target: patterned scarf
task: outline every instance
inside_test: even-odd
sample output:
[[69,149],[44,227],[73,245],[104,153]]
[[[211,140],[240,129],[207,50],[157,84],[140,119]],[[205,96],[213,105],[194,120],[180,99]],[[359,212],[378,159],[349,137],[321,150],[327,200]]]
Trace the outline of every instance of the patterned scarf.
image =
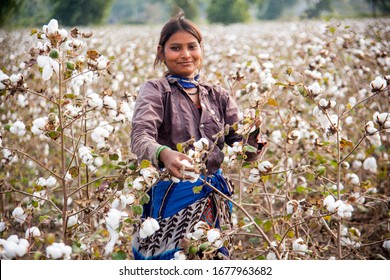
[[178,82],[182,87],[186,89],[190,88],[194,88],[198,86],[199,85],[198,80],[199,82],[199,75],[197,75],[193,78],[195,79],[186,78],[178,75],[169,75],[168,78],[172,78],[178,81]]

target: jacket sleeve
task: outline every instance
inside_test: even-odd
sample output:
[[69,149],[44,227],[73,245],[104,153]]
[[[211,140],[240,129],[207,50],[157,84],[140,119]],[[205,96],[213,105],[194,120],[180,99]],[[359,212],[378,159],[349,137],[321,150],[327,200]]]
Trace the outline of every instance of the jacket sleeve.
[[163,93],[159,89],[156,83],[149,81],[143,85],[140,90],[136,102],[132,121],[131,134],[131,150],[137,157],[139,161],[146,159],[152,162],[156,166],[158,166],[156,155],[156,151],[160,145],[157,141],[158,134],[158,130],[162,123],[164,115]]

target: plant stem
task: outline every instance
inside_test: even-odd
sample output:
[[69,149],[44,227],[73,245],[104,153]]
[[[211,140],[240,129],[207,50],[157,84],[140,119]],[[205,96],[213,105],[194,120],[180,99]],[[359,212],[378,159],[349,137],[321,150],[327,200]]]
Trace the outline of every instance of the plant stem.
[[62,176],[61,177],[61,181],[63,196],[63,207],[62,211],[63,227],[63,238],[65,245],[67,242],[67,222],[68,218],[67,213],[67,202],[68,198],[67,193],[65,176],[66,172],[65,152],[65,144],[63,116],[62,107],[63,90],[62,79],[63,71],[62,67],[62,63],[60,60],[59,65],[59,75],[58,79],[59,83],[59,96],[57,105],[58,107],[59,121],[60,137],[61,169]]
[[276,248],[275,249],[272,245],[271,247],[271,242],[268,237],[265,233],[259,226],[253,218],[246,210],[245,208],[244,208],[236,202],[227,196],[219,190],[210,184],[210,183],[203,179],[201,179],[205,185],[206,185],[212,189],[221,196],[225,199],[229,201],[244,213],[249,219],[253,224],[255,227],[259,232],[263,238],[272,249],[276,255],[279,260],[281,259],[280,255]]

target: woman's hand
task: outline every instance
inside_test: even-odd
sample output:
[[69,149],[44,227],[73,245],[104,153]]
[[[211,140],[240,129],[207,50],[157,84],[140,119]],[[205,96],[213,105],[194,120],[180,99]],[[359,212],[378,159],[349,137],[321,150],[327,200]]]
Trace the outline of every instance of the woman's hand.
[[[192,165],[192,160],[192,159],[184,154],[178,152],[170,149],[164,149],[160,154],[159,158],[161,163],[163,163],[165,167],[170,175],[182,180],[188,180],[192,179],[192,177],[184,174],[184,171],[193,172],[195,172],[195,168]],[[182,163],[183,160],[187,160],[191,165],[185,164]]]

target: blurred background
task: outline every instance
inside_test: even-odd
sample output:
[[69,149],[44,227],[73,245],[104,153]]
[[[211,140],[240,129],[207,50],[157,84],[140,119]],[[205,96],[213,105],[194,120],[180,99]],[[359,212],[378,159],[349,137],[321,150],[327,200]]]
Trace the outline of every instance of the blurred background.
[[140,0],[65,0],[61,1],[51,0],[2,0],[0,7],[0,28],[12,28],[35,27],[45,24],[52,18],[58,19],[62,26],[121,24],[152,25],[167,21],[171,15],[177,13],[178,9],[184,10],[186,17],[198,23],[215,23],[228,24],[244,22],[252,22],[264,20],[291,20],[314,19],[349,18],[390,17],[390,0]]

